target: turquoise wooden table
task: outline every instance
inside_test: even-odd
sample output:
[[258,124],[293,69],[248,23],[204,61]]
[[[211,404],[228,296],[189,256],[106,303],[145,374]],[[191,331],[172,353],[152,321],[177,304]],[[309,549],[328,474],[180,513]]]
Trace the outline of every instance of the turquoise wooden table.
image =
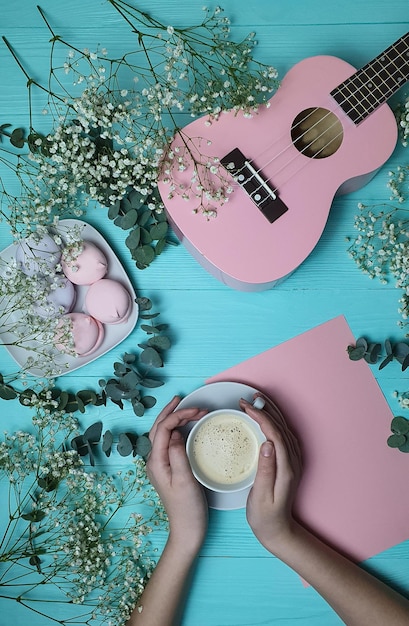
[[[273,289],[257,293],[235,291],[216,280],[199,265],[183,246],[167,246],[164,252],[143,272],[135,267],[124,244],[126,233],[112,225],[103,209],[89,209],[84,218],[106,237],[125,267],[139,295],[149,297],[162,322],[168,324],[172,342],[162,373],[166,384],[157,390],[158,405],[137,419],[127,406],[122,412],[114,405],[94,407],[78,418],[84,427],[97,420],[103,420],[104,428],[147,431],[159,410],[175,393],[185,395],[204,384],[209,377],[341,314],[345,316],[355,336],[366,335],[375,340],[404,338],[397,325],[399,292],[391,282],[385,285],[362,274],[348,255],[346,237],[354,235],[353,224],[358,202],[378,203],[388,201],[387,173],[405,160],[404,148],[399,144],[390,160],[366,188],[335,200],[324,233],[314,251],[291,277]],[[312,588],[304,588],[297,575],[262,549],[248,528],[244,510],[226,511],[211,510],[208,536],[201,551],[183,619],[184,626],[234,626],[301,623],[306,626],[334,626],[341,621]],[[291,66],[305,57],[321,54],[335,55],[360,68],[408,30],[409,12],[408,0],[358,0],[333,3],[322,0],[253,0],[225,0],[223,7],[232,21],[232,37],[238,39],[255,30],[258,43],[255,58],[275,66],[281,79]],[[68,0],[62,4],[44,0],[41,5],[58,33],[81,49],[106,46],[111,54],[132,47],[132,35],[109,4],[102,0]],[[50,35],[40,17],[34,0],[2,1],[0,30],[27,65],[32,76],[46,76]],[[0,46],[0,124],[11,123],[15,127],[27,125],[26,81],[3,42]],[[113,361],[142,340],[138,327],[122,345],[83,368],[60,378],[59,383],[66,389],[97,388],[99,378],[111,375]],[[373,557],[364,565],[401,591],[409,595],[409,540]],[[142,0],[137,4],[167,24],[184,25],[198,22],[201,16],[202,1]],[[8,594],[0,591],[0,624],[43,626],[53,623],[39,614],[29,612],[16,602],[1,597]],[[406,389],[407,377],[395,363],[382,370],[373,370],[394,414],[401,411],[393,392]],[[31,413],[16,401],[0,401],[1,430],[30,429]],[[114,455],[98,462],[108,473],[127,467],[130,461]],[[0,353],[1,373],[14,372],[15,364],[3,348]],[[5,185],[17,193],[17,184],[11,172],[2,166],[0,173]],[[6,223],[0,224],[0,249],[13,241]],[[153,538],[160,550],[166,538],[162,529]]]

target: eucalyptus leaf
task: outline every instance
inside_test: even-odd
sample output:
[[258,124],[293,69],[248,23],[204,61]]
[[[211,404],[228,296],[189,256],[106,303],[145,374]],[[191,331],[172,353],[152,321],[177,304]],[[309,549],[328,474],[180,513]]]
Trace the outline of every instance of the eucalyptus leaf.
[[88,405],[89,404],[95,405],[97,401],[97,397],[96,393],[92,390],[81,390],[76,393],[76,398],[81,400],[84,406]]
[[409,352],[409,347],[406,343],[402,342],[397,342],[393,347],[393,353],[396,359],[401,363],[403,363],[404,359],[408,356]]
[[108,458],[109,457],[111,453],[113,441],[113,436],[111,431],[107,430],[104,434],[103,436],[102,449]]
[[2,383],[4,384],[0,384],[0,398],[4,400],[11,400],[17,398],[17,394],[15,390],[9,385]]
[[85,431],[83,435],[83,438],[87,441],[94,444],[99,442],[101,437],[102,431],[102,422],[99,421],[89,426]]
[[124,396],[124,392],[117,381],[112,381],[114,382],[108,382],[105,388],[105,391],[108,397],[113,401],[120,401],[123,397]]
[[81,398],[81,397],[76,394],[75,396],[76,404],[76,410],[78,410],[82,413],[85,413],[85,407],[84,403]]
[[150,231],[150,235],[153,240],[160,240],[163,238],[165,238],[168,230],[168,224],[165,222],[160,222],[162,223],[155,224],[151,226]]
[[135,400],[132,401],[132,407],[134,412],[136,416],[141,417],[143,416],[145,411],[145,407],[143,403],[140,401],[135,399]]
[[127,434],[123,433],[122,432],[119,436],[118,444],[117,445],[117,449],[118,453],[122,456],[126,456],[130,455],[133,451],[133,443]]
[[82,435],[81,435],[74,437],[71,441],[71,445],[74,450],[81,456],[85,456],[89,453],[89,448],[88,443]]
[[123,213],[127,213],[131,211],[133,208],[132,204],[129,199],[130,198],[125,197],[121,200],[120,204],[120,208]]
[[399,447],[400,452],[409,453],[409,437],[406,437],[406,441],[400,446]]
[[119,362],[115,362],[114,365],[114,371],[116,376],[120,376],[124,375],[127,371],[128,369],[124,363]]
[[67,412],[74,412],[78,410],[79,408],[79,401],[74,394],[68,393],[68,397],[64,409]]
[[163,361],[159,353],[155,349],[151,347],[146,347],[142,352],[140,358],[141,362],[145,365],[154,367],[158,368],[163,366]]
[[148,334],[152,334],[157,333],[159,332],[158,328],[152,325],[144,324],[142,324],[141,327],[142,330]]
[[140,242],[140,230],[139,226],[134,228],[133,228],[129,235],[127,237],[125,241],[126,246],[131,250],[136,249]]
[[137,224],[138,214],[136,210],[131,208],[123,217],[121,221],[121,228],[125,230],[128,230]]
[[169,349],[171,347],[171,343],[168,337],[159,335],[157,336],[152,337],[147,341],[148,345],[158,349],[165,350]]
[[[151,231],[144,227],[141,227],[140,234],[141,232],[141,243],[144,244],[148,244],[152,243],[153,239],[150,233],[150,232]],[[153,252],[152,248],[149,249]]]
[[379,365],[379,370],[380,370],[387,366],[389,363],[393,361],[394,357],[393,358],[393,354],[388,354]]
[[150,299],[146,297],[137,297],[135,300],[139,307],[140,311],[146,311],[151,309],[152,307],[152,303]]
[[161,240],[160,238],[156,245],[154,251],[155,249],[155,255],[158,256],[162,253],[165,247],[167,242],[166,238],[162,238]]
[[157,313],[148,314],[146,313],[142,313],[140,316],[140,318],[146,320],[150,320],[155,318],[159,316],[161,314]]
[[137,209],[142,205],[143,205],[145,199],[144,198],[140,193],[135,190],[131,190],[128,194],[128,199],[130,202],[132,207],[136,209]]
[[391,430],[396,434],[406,435],[409,431],[409,422],[406,418],[399,416],[397,416],[392,419],[391,426]]
[[409,365],[409,354],[403,359],[402,364],[402,371],[405,371]]
[[146,458],[150,452],[151,450],[151,443],[148,437],[144,435],[141,436],[137,438],[135,449],[137,454],[144,458]]
[[141,398],[141,401],[145,408],[148,409],[152,408],[156,404],[157,400],[152,396],[150,396],[146,395]]
[[348,349],[348,353],[350,360],[355,361],[361,360],[365,356],[366,350],[367,349],[362,346],[358,347],[353,347],[349,346]]
[[134,260],[136,261],[137,265],[140,269],[144,269],[145,267],[149,266],[152,261],[154,260],[155,256],[154,250],[148,245],[143,245],[135,250],[133,256]]
[[406,439],[405,435],[395,434],[392,435],[387,438],[387,445],[392,448],[398,448],[403,445],[406,441]]
[[123,389],[131,390],[135,388],[138,384],[140,382],[140,378],[141,378],[137,372],[133,370],[132,370],[122,377],[121,381],[121,385]]
[[59,403],[57,409],[58,410],[64,410],[69,400],[69,395],[67,391],[62,391],[59,397]]
[[41,563],[41,559],[36,555],[32,555],[29,559],[29,564],[38,568]]
[[381,344],[379,343],[370,343],[367,349],[367,353],[365,357],[365,360],[370,363],[375,364],[377,362],[379,355],[381,351]]
[[51,477],[47,475],[39,478],[37,482],[40,488],[44,489],[47,493],[56,490],[60,482],[59,478]]
[[24,147],[25,141],[24,137],[25,133],[23,128],[17,128],[11,132],[10,140],[11,144],[15,147],[20,148]]
[[21,518],[25,520],[25,521],[29,521],[34,523],[38,522],[42,520],[46,517],[46,513],[43,511],[39,509],[33,509],[30,513],[21,515]]
[[108,212],[108,217],[110,220],[114,220],[119,214],[120,208],[120,201],[117,201],[109,207]]
[[151,217],[151,214],[149,210],[145,210],[143,211],[139,211],[139,213],[138,222],[139,226],[143,227],[147,225]]
[[364,347],[365,351],[367,350],[368,346],[366,339],[363,337],[359,337],[357,341],[356,342],[356,347]]

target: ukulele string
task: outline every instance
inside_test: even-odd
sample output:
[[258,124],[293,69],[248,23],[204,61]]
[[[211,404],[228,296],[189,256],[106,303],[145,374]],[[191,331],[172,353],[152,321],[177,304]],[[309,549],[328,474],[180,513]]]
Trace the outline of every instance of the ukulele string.
[[[283,170],[287,168],[295,159],[298,159],[299,155],[308,151],[314,143],[318,141],[336,125],[340,120],[336,119],[331,126],[327,128],[319,135],[313,138],[309,143],[304,146],[302,150],[297,149],[297,153],[285,163],[283,165],[279,170],[275,171],[275,176]],[[258,169],[254,167],[254,173],[244,180],[241,184],[245,183],[252,179],[257,180],[264,168],[287,151],[290,147],[295,146],[293,142],[286,147],[277,155],[265,163],[263,167]],[[309,158],[316,158],[325,150],[337,139],[342,135],[343,131],[342,130],[334,136]],[[267,178],[263,180],[265,184],[260,184],[254,189],[253,194],[258,193],[266,184],[274,195],[278,192],[278,188],[269,184],[272,182],[271,178]],[[328,116],[332,112],[327,112],[329,113],[309,128],[299,137],[297,141],[314,128],[319,123]],[[235,172],[235,178],[241,175],[244,175],[246,169],[246,165],[244,165]],[[308,162],[307,160],[298,171],[300,171]],[[236,186],[240,186],[239,182],[235,181]],[[304,119],[308,119],[311,114],[310,114]]]
[[[300,151],[297,147],[297,154],[280,168],[275,174],[279,173],[288,166],[301,154],[303,154],[309,150],[313,144],[323,137],[327,133],[339,122],[338,118],[319,135],[315,137],[306,145]],[[254,168],[257,175],[259,176],[265,166],[270,164],[290,148],[295,147],[295,142],[291,142],[287,147],[283,148],[280,152],[258,169]],[[325,150],[337,139],[343,134],[342,130],[334,136],[324,145],[309,158],[319,158],[319,155]],[[402,81],[402,68],[397,67],[395,60],[389,60],[389,65],[395,68],[393,73],[389,73],[389,78],[396,78],[395,75],[398,74],[397,83]],[[334,112],[328,111],[324,116],[297,137],[297,143],[317,125],[322,122]],[[385,100],[396,90],[394,86],[390,86],[376,70],[375,73],[379,80],[387,89]],[[319,110],[319,106],[309,111],[307,115],[297,122],[292,128],[292,130],[303,124]],[[367,79],[367,83],[362,82],[362,86],[371,86],[375,77],[368,77],[365,71],[363,72]],[[400,51],[396,51],[398,56],[407,64],[407,60]],[[257,193],[264,185],[260,184],[253,193]],[[274,194],[278,192],[278,188],[269,187]],[[348,102],[348,97],[339,103],[339,106]],[[242,173],[246,166],[244,166],[238,170],[238,174]],[[270,184],[272,179],[266,179],[265,183]],[[307,162],[297,171],[300,171],[309,162]],[[271,146],[264,151],[265,152],[271,148]],[[349,90],[352,96],[354,94]],[[253,174],[250,178],[254,178]]]

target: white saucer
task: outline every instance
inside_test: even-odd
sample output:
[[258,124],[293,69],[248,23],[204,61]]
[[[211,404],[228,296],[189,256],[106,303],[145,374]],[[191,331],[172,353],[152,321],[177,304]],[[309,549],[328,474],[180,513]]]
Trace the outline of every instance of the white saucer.
[[[218,382],[211,383],[199,388],[183,398],[178,407],[179,408],[194,407],[206,408],[210,411],[223,408],[227,408],[240,410],[239,401],[241,397],[252,403],[254,394],[259,391],[251,386],[240,383],[232,382]],[[205,488],[205,492],[208,502],[209,507],[218,510],[232,510],[245,508],[250,488],[231,493],[218,493]],[[186,437],[195,422],[191,422],[181,429],[181,430]]]

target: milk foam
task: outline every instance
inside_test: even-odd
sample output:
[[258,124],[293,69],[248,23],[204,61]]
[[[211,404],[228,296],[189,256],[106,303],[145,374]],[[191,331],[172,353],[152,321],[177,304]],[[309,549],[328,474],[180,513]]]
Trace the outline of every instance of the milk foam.
[[247,424],[237,416],[226,413],[214,416],[205,421],[194,436],[192,449],[198,469],[205,476],[211,481],[223,484],[234,484],[246,479],[255,469],[257,462],[259,445],[255,434]]

